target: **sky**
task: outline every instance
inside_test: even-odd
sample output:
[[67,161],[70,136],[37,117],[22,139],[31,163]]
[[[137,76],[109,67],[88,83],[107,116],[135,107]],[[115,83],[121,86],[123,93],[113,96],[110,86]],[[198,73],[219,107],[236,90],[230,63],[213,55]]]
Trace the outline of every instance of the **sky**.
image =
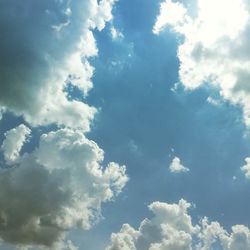
[[250,84],[249,44],[248,40],[250,29],[250,4],[248,0],[143,0],[52,0],[36,1],[1,0],[0,5],[0,116],[0,249],[7,250],[175,250],[250,250],[249,190],[250,186]]

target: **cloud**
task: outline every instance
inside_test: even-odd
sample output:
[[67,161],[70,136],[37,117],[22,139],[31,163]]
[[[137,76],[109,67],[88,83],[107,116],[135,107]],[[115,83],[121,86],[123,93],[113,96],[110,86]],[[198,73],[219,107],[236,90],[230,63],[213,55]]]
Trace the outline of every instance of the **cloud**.
[[8,131],[5,133],[5,137],[6,137],[2,144],[1,149],[3,151],[5,160],[8,164],[12,164],[16,162],[15,161],[19,159],[19,153],[27,139],[28,135],[30,135],[31,131],[28,127],[22,124],[17,127]]
[[124,224],[119,232],[111,234],[111,244],[105,249],[108,250],[178,250],[192,250],[190,249],[204,250],[213,249],[214,246],[221,246],[222,249],[229,250],[250,249],[250,232],[248,228],[242,225],[236,225],[232,227],[232,232],[230,233],[223,229],[223,227],[217,222],[209,222],[206,217],[202,218],[198,224],[193,225],[191,216],[189,215],[188,210],[192,205],[186,201],[182,199],[176,204],[172,204],[157,202],[152,203],[149,208],[153,214],[152,219],[144,219],[137,230],[128,224]]
[[92,32],[95,28],[101,30],[105,27],[105,22],[112,20],[112,7],[115,1],[113,0],[103,0],[99,1],[91,0],[74,1],[64,0],[60,1],[54,0],[46,0],[39,4],[30,0],[25,0],[21,2],[17,0],[9,1],[5,0],[0,2],[0,31],[3,38],[0,42],[1,53],[0,74],[0,105],[15,114],[24,116],[25,120],[33,126],[46,125],[53,123],[66,126],[80,128],[85,131],[89,131],[90,121],[92,120],[96,110],[85,103],[75,100],[69,101],[65,92],[65,86],[70,83],[76,86],[86,95],[92,85],[91,78],[95,69],[88,63],[88,58],[92,56],[96,56],[98,52]]
[[164,29],[166,25],[170,25],[177,26],[183,25],[183,23],[187,20],[185,20],[187,17],[187,11],[185,7],[180,3],[176,2],[173,2],[169,0],[164,1],[166,2],[161,3],[160,8],[160,13],[153,28],[153,32],[156,34],[158,34]]
[[2,119],[3,114],[5,111],[3,107],[2,107],[0,107],[0,122]]
[[114,41],[118,40],[122,40],[124,37],[123,33],[121,32],[113,26],[110,28],[110,33],[112,38]]
[[18,245],[30,245],[34,244],[47,246],[51,249],[57,242],[63,239],[64,233],[73,228],[81,228],[87,230],[101,218],[101,207],[102,203],[112,200],[115,196],[119,194],[128,180],[125,171],[125,167],[114,163],[109,163],[107,167],[103,168],[101,164],[103,160],[103,152],[95,142],[89,140],[80,132],[69,129],[62,129],[57,131],[42,135],[39,145],[32,153],[22,156],[19,163],[13,167],[1,173],[0,178],[0,238],[6,242]]
[[178,174],[176,173],[188,172],[189,170],[189,168],[183,166],[181,163],[180,159],[178,157],[174,157],[171,163],[170,164],[169,169],[171,173],[175,173]]
[[[112,234],[111,239],[112,243],[111,246],[107,247],[106,250],[126,250],[130,249],[141,250],[151,249],[149,250],[157,249],[190,249],[185,246],[189,246],[191,242],[190,238],[192,234],[196,233],[199,228],[192,225],[191,218],[187,213],[187,210],[191,205],[184,200],[180,200],[178,204],[171,204],[156,202],[152,203],[149,207],[150,211],[152,211],[155,216],[151,219],[145,219],[142,221],[138,230],[133,229],[129,224],[124,224],[120,232],[116,234]],[[165,244],[165,248],[163,248],[163,244]]]
[[[88,58],[98,55],[98,51],[93,33],[94,29],[103,30],[106,22],[112,20],[112,10],[115,0],[83,0],[79,1],[61,0],[45,0],[38,3],[31,0],[25,0],[21,2],[17,0],[2,0],[0,4],[0,29],[3,39],[0,40],[0,83],[0,114],[8,111],[20,116],[29,124],[29,128],[23,125],[14,128],[5,133],[5,139],[1,148],[5,157],[0,167],[0,242],[13,244],[17,249],[77,249],[71,241],[64,242],[66,233],[70,230],[76,228],[88,230],[102,218],[101,209],[103,203],[113,200],[122,190],[128,180],[125,167],[112,162],[103,167],[104,152],[95,142],[86,138],[85,133],[90,130],[90,123],[96,113],[96,109],[81,101],[74,99],[67,91],[67,87],[73,86],[79,89],[84,97],[93,86],[91,79],[95,71]],[[33,128],[40,125],[45,126],[55,124],[59,126],[46,126],[46,132],[42,135],[36,148],[30,148],[31,153],[24,152],[20,155],[21,148],[27,140],[27,136],[32,133]]]
[[153,32],[158,34],[166,27],[170,27],[181,37],[177,55],[180,61],[179,74],[180,81],[187,89],[192,90],[205,84],[209,84],[214,87],[219,89],[222,97],[234,104],[242,106],[244,114],[244,121],[246,125],[250,126],[250,106],[249,102],[250,94],[249,81],[250,77],[249,62],[249,40],[250,26],[249,22],[250,14],[249,1],[245,0],[235,0],[229,1],[223,0],[219,1],[213,0],[209,1],[203,0],[197,0],[197,13],[194,18],[188,15],[189,10],[181,3],[167,0],[161,4],[160,13],[156,20]]
[[246,178],[249,179],[250,179],[250,158],[247,158],[245,159],[246,163],[245,165],[241,167],[241,171],[244,173]]
[[214,98],[209,96],[207,99],[207,102],[211,104],[211,105],[218,106],[221,104],[220,100]]
[[68,246],[69,250],[78,250],[79,248],[75,246],[72,242],[72,241],[69,240],[68,242]]

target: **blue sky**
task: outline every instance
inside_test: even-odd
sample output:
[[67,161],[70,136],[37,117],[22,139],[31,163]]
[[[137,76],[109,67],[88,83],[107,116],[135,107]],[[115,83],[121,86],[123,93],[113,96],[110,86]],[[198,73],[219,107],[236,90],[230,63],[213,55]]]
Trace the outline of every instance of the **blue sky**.
[[[3,109],[3,117],[0,123],[0,139],[2,144],[1,153],[1,168],[0,213],[0,236],[3,241],[1,249],[14,249],[19,246],[30,246],[32,250],[44,246],[50,249],[72,249],[71,241],[80,249],[101,250],[110,245],[110,250],[129,250],[110,241],[111,234],[116,233],[117,240],[123,237],[119,232],[123,224],[128,224],[143,235],[138,227],[145,218],[154,218],[147,206],[157,201],[174,206],[181,198],[191,203],[193,208],[187,210],[193,225],[198,225],[201,218],[208,217],[210,221],[217,221],[230,235],[227,245],[216,233],[220,249],[250,249],[250,244],[233,242],[232,225],[250,226],[249,213],[250,208],[249,193],[250,183],[242,168],[250,152],[249,133],[247,116],[249,92],[248,72],[245,68],[239,69],[229,68],[229,62],[223,62],[224,69],[219,74],[213,61],[220,60],[219,46],[220,36],[211,46],[211,52],[200,38],[204,53],[191,60],[197,70],[192,77],[200,77],[199,87],[193,86],[188,75],[180,72],[180,68],[185,66],[187,54],[177,54],[178,49],[194,39],[188,32],[178,32],[179,22],[166,21],[157,35],[152,32],[160,11],[170,13],[171,5],[160,7],[161,1],[121,0],[117,2],[103,0],[99,8],[90,1],[78,0],[72,5],[67,1],[49,3],[47,0],[44,6],[33,5],[34,9],[42,18],[38,24],[30,24],[22,35],[18,18],[25,24],[28,20],[36,20],[36,15],[29,10],[31,2],[27,0],[23,5],[23,16],[5,16],[16,9],[17,1],[9,4],[4,0],[0,5],[1,24],[0,30],[14,29],[12,44],[6,45],[12,37],[7,34],[5,41],[0,44],[3,57],[0,81],[3,93],[0,97],[0,104]],[[242,51],[248,47],[231,48],[230,42],[242,38],[243,43],[249,27],[245,24],[235,22],[243,27],[233,38],[228,33],[224,34],[228,51],[235,50],[227,56],[231,63],[242,63]],[[29,237],[34,217],[41,221],[38,227],[42,227],[43,219],[49,220],[50,231],[57,226],[61,229],[52,238],[38,229],[37,234]],[[40,164],[52,176],[45,180],[41,178],[41,184],[23,184],[22,170],[40,180],[39,175],[33,169],[33,165],[39,169]],[[162,239],[152,240],[144,234],[145,243],[132,239],[136,250],[149,249],[149,241],[153,249],[169,249]],[[65,193],[53,209],[46,203],[48,199],[55,199],[59,194],[54,184],[77,199],[76,205]],[[203,9],[195,9],[196,1],[175,1],[173,5],[186,7],[190,17]],[[175,156],[179,158],[181,164],[190,171],[172,173],[169,168]],[[79,62],[70,58],[75,53],[78,36],[84,41],[77,51],[82,57],[83,73],[79,73]],[[241,93],[224,87],[232,83],[225,74],[228,70],[236,73],[235,89],[240,89]],[[15,216],[18,225],[6,219],[18,210],[18,205],[27,209],[27,215],[23,212]],[[57,26],[56,35],[49,39],[48,22]],[[78,169],[74,170],[82,161],[87,171],[77,177]],[[45,205],[46,209],[32,212],[34,202]],[[111,27],[123,34],[116,39],[112,38]],[[31,130],[22,136],[23,130],[14,129],[22,124]],[[104,174],[110,162],[117,162],[117,167]],[[17,187],[21,189],[20,200],[11,193]],[[65,207],[74,209],[74,216],[64,211]],[[207,24],[211,19],[204,17],[197,21]],[[99,155],[97,147],[104,151],[104,160]],[[66,84],[61,80],[69,74],[77,77],[67,78]],[[29,67],[30,63],[34,65],[22,74],[22,67]],[[204,76],[201,66],[208,61]],[[96,176],[94,170],[88,170],[89,166],[101,172]],[[34,188],[34,195],[30,195],[29,185]],[[38,38],[26,38],[34,35],[37,28]],[[191,249],[176,245],[173,249]],[[16,46],[16,55],[12,54],[12,46]],[[205,249],[218,249],[212,244]],[[97,14],[89,10],[91,6],[97,10]],[[45,45],[37,43],[40,36]],[[93,217],[85,219],[84,215],[89,213]],[[120,172],[124,164],[127,173]],[[100,186],[92,191],[93,183]],[[82,6],[84,14],[76,11]],[[91,20],[94,24],[87,26],[87,21]],[[105,191],[108,186],[112,196]],[[46,184],[46,191],[39,191]],[[19,222],[18,215],[25,218]],[[245,7],[248,1],[241,0]],[[54,43],[59,43],[54,52]],[[22,65],[22,56],[27,63]],[[23,226],[29,229],[20,232]],[[71,180],[64,176],[68,172]],[[214,53],[211,60],[208,53]],[[196,235],[192,229],[189,235]],[[7,55],[10,59],[5,66]],[[172,239],[167,233],[166,240]],[[157,211],[152,212],[157,219]],[[79,20],[85,24],[83,29]],[[171,224],[167,217],[165,223]],[[51,219],[51,213],[57,220]],[[15,42],[21,44],[19,49]],[[82,145],[76,148],[71,145]],[[11,130],[13,136],[7,133]],[[196,22],[198,17],[193,17]],[[98,49],[98,54],[93,50]]]

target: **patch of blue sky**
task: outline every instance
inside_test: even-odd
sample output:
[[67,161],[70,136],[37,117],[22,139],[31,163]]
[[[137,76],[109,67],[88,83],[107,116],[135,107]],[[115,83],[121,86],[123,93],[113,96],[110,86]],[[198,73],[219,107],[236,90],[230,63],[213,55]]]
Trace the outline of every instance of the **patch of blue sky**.
[[[87,98],[88,103],[101,109],[89,137],[95,140],[106,152],[106,161],[114,160],[127,166],[130,179],[125,190],[121,196],[115,203],[105,204],[103,212],[105,219],[91,231],[99,239],[108,239],[111,232],[117,231],[124,222],[137,227],[142,218],[148,217],[147,205],[156,200],[174,202],[184,198],[197,205],[195,211],[191,211],[197,220],[202,216],[207,216],[212,220],[218,220],[226,229],[235,224],[249,224],[248,214],[250,203],[248,196],[249,186],[239,168],[250,149],[249,138],[245,136],[245,127],[242,121],[242,110],[222,100],[216,106],[206,100],[212,95],[217,101],[219,97],[218,90],[204,87],[192,92],[185,92],[181,86],[174,92],[173,87],[178,81],[178,61],[176,57],[177,42],[171,31],[166,31],[158,37],[154,36],[151,31],[159,5],[158,1],[137,1],[118,1],[114,13],[114,22],[116,27],[123,32],[125,38],[119,42],[112,42],[108,26],[102,33],[95,33],[100,55],[93,60],[95,69],[94,82],[95,86]],[[174,176],[169,173],[168,168],[174,154],[178,155],[190,170],[186,175]],[[124,67],[114,66],[111,71],[108,65],[118,58],[123,63]],[[90,244],[88,249],[96,249],[87,236],[83,244]],[[128,57],[128,49],[133,44],[133,57]]]

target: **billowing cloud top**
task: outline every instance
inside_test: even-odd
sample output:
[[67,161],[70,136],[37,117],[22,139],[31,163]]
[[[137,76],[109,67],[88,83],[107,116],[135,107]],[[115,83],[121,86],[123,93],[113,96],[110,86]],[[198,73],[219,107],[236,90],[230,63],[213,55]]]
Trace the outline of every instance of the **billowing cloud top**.
[[250,21],[249,1],[245,0],[233,0],[229,1],[223,0],[218,1],[214,0],[207,1],[205,0],[197,0],[198,6],[197,13],[194,18],[187,14],[189,11],[182,3],[166,0],[161,6],[160,13],[156,20],[153,32],[158,34],[167,26],[171,27],[173,31],[181,35],[183,39],[178,49],[178,57],[180,61],[180,65],[179,72],[180,80],[187,89],[194,89],[204,84],[210,84],[219,89],[222,97],[231,102],[242,106],[244,113],[244,120],[247,125],[250,125],[250,107],[249,100],[250,96],[249,85],[250,68],[249,59],[249,41]]
[[144,219],[141,223],[139,229],[137,230],[127,224],[123,225],[119,233],[112,234],[111,239],[111,245],[106,248],[106,250],[181,250],[193,250],[191,249],[203,250],[216,249],[231,250],[250,249],[250,232],[248,228],[242,225],[236,225],[232,227],[232,232],[230,233],[223,229],[218,222],[212,222],[210,223],[206,217],[202,218],[198,224],[193,225],[191,216],[189,215],[188,210],[190,208],[191,204],[182,199],[176,204],[172,204],[157,202],[152,203],[149,208],[153,213],[153,219]]

